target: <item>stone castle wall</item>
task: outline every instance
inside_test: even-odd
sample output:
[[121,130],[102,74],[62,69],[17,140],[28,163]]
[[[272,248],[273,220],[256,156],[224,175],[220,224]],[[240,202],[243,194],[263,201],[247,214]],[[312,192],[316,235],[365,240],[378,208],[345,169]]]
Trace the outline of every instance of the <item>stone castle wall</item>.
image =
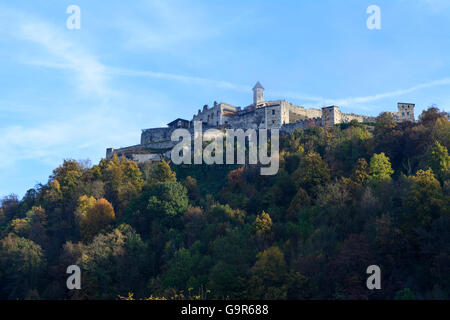
[[299,121],[299,122],[288,124],[283,125],[280,129],[280,134],[291,134],[297,129],[303,130],[314,127],[321,126],[322,126],[322,119],[318,117],[317,118],[307,119]]
[[[254,99],[253,104],[243,108],[224,103],[214,102],[212,109],[206,105],[193,116],[192,121],[201,121],[203,125],[203,131],[213,128],[254,129],[280,129],[280,133],[291,133],[298,129],[305,129],[317,126],[330,127],[342,123],[347,123],[353,120],[360,122],[376,122],[374,117],[341,112],[337,106],[325,107],[321,109],[312,108],[308,109],[283,100],[264,101],[264,87],[258,82],[253,89],[254,93]],[[119,149],[107,148],[106,157],[111,158],[113,154],[124,155],[137,162],[156,161],[162,157],[170,157],[170,151],[178,142],[171,142],[171,135],[176,128],[173,127],[142,129],[140,145]],[[398,112],[390,112],[396,121],[415,121],[414,114],[414,104],[398,103]],[[193,135],[194,126],[186,129]]]

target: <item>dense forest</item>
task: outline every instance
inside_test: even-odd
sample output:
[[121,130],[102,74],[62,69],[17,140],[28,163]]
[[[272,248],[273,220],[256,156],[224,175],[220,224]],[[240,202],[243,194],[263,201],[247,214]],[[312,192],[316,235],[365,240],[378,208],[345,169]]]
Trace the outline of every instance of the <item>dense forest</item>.
[[[151,298],[184,299],[450,299],[450,293],[450,127],[448,114],[432,107],[422,113],[417,122],[396,123],[388,113],[382,114],[371,125],[353,122],[328,128],[315,127],[280,137],[280,170],[276,176],[261,176],[257,166],[203,165],[175,165],[164,161],[139,165],[124,158],[103,159],[98,165],[90,165],[88,161],[65,160],[52,174],[47,182],[29,190],[21,200],[11,194],[0,201],[0,299],[117,299],[124,297],[139,299]],[[82,272],[82,290],[67,290],[67,266],[79,265]],[[382,290],[368,290],[366,268],[370,265],[381,266]]]

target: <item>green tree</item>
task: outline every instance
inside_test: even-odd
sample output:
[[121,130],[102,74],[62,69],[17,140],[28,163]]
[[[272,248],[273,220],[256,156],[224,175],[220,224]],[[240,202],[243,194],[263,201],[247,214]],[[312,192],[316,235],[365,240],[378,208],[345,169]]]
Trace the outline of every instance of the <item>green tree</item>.
[[391,166],[390,159],[383,153],[375,154],[371,157],[370,162],[369,170],[370,174],[369,178],[371,182],[375,183],[377,185],[384,182],[388,182],[391,180],[391,176],[394,172]]
[[51,177],[51,181],[57,180],[60,186],[61,193],[63,198],[67,200],[74,199],[79,191],[81,180],[83,173],[84,168],[83,168],[82,164],[74,160],[64,160],[62,165],[55,169]]
[[249,293],[250,296],[255,299],[287,299],[287,286],[285,282],[286,271],[286,263],[284,259],[284,255],[278,247],[274,246],[258,254],[256,263],[251,269],[251,273]]
[[37,244],[30,240],[11,234],[0,241],[0,270],[1,274],[0,279],[0,298],[5,299],[24,299],[30,290],[39,288],[46,266],[46,261],[41,247]]
[[289,207],[287,211],[288,217],[291,218],[297,217],[296,216],[300,209],[301,209],[310,205],[311,201],[311,200],[308,194],[303,188],[299,188],[296,194],[292,199]]
[[187,290],[187,283],[193,272],[194,261],[189,250],[182,248],[176,251],[172,259],[168,262],[167,266],[167,270],[162,276],[163,284],[165,288],[172,288],[180,290]]
[[429,155],[429,165],[433,172],[442,183],[447,176],[448,178],[450,167],[450,157],[447,148],[443,146],[437,141],[436,141],[433,146]]
[[302,159],[299,168],[294,172],[293,177],[293,181],[297,188],[301,187],[308,191],[312,190],[312,188],[325,183],[330,180],[330,170],[327,164],[321,157],[318,153],[313,153],[306,154]]
[[256,236],[256,240],[260,245],[260,249],[267,242],[271,240],[273,236],[272,231],[272,224],[273,226],[272,220],[269,214],[264,211],[262,211],[262,213],[256,217],[254,224],[255,232]]
[[404,214],[404,221],[405,225],[408,229],[416,227],[420,225],[426,227],[430,225],[433,219],[438,218],[441,213],[449,212],[444,208],[445,204],[442,198],[442,190],[439,182],[435,177],[431,169],[427,170],[419,170],[415,176],[409,177],[410,186],[404,199],[404,203],[408,209]]
[[[76,262],[83,270],[81,298],[110,299],[116,299],[118,295],[127,295],[130,291],[140,295],[145,294],[146,288],[146,279],[148,281],[150,266],[148,259],[149,253],[147,247],[135,230],[128,225],[122,225],[107,234],[98,234],[90,244],[81,246],[78,258]],[[65,247],[70,250],[70,245]]]
[[176,182],[176,174],[171,169],[169,165],[166,161],[162,160],[162,161],[152,163],[151,165],[146,168],[145,172],[146,182],[151,185],[158,183],[167,182]]
[[155,184],[151,191],[150,196],[147,207],[149,211],[153,214],[163,214],[169,216],[177,216],[185,212],[188,206],[188,202],[187,191],[185,187],[177,182],[167,181],[165,182],[160,182]]
[[123,156],[120,161],[115,153],[112,159],[103,159],[100,165],[103,181],[105,185],[105,196],[114,206],[120,215],[123,210],[133,198],[137,197],[142,190],[143,182],[142,174],[135,162],[128,160]]

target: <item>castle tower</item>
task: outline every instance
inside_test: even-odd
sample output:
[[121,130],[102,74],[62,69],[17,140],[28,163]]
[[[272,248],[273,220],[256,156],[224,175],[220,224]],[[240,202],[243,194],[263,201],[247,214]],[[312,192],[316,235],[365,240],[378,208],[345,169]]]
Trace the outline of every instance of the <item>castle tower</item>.
[[341,123],[341,114],[339,108],[336,106],[330,106],[328,107],[323,107],[322,110],[322,125],[325,127],[331,127],[337,124]]
[[264,101],[264,89],[260,83],[259,81],[258,81],[253,88],[253,104],[256,106],[263,103]]
[[398,111],[397,116],[400,122],[401,121],[409,121],[414,122],[415,120],[414,112],[415,104],[405,103],[398,103]]

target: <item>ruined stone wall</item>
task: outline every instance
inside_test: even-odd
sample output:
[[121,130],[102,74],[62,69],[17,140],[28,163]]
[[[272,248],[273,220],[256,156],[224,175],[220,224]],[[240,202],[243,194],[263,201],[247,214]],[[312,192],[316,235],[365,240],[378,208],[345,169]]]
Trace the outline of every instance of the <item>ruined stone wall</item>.
[[203,110],[199,110],[197,114],[193,116],[192,121],[201,121],[208,124],[210,126],[216,126],[223,125],[225,122],[224,117],[224,113],[236,113],[240,108],[232,106],[228,104],[222,103],[214,103],[214,106],[210,109],[206,104],[203,108]]
[[306,109],[306,117],[309,118],[313,119],[314,118],[321,118],[322,116],[322,111],[321,109],[311,108],[310,109]]
[[135,161],[139,163],[142,163],[150,161],[161,161],[162,158],[161,154],[156,154],[150,153],[148,154],[131,154],[131,160]]
[[338,107],[334,106],[329,107],[322,108],[322,124],[327,127],[342,123],[348,123],[354,120],[361,122],[375,122],[375,117],[359,115],[351,113],[347,114],[340,111]]
[[155,128],[142,130],[141,137],[141,144],[147,144],[151,142],[158,142],[163,141],[170,140],[171,135],[174,128],[170,128],[166,127],[167,128]]
[[280,134],[289,134],[293,133],[296,129],[304,130],[312,127],[321,126],[322,124],[322,119],[320,118],[314,118],[312,119],[307,119],[299,121],[299,122],[287,124],[283,125],[280,129]]
[[228,118],[229,124],[232,128],[248,129],[250,128],[254,129],[265,128],[265,112],[264,108],[258,108],[256,109],[239,112],[237,116],[232,117]]

